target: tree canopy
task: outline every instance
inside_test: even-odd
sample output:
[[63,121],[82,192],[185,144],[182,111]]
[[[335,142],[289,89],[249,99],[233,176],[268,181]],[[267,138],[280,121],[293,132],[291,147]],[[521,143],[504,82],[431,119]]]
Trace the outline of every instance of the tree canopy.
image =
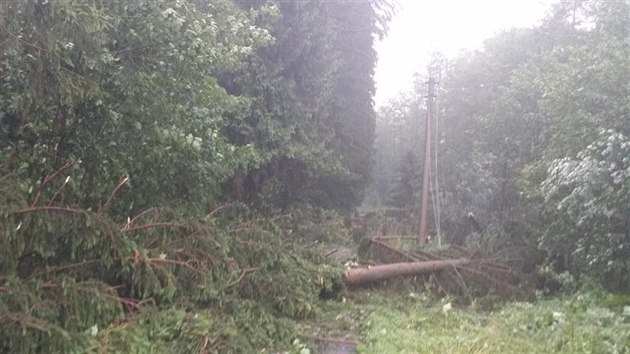
[[[548,17],[537,27],[507,31],[487,40],[482,49],[464,54],[443,64],[440,97],[439,130],[437,140],[442,219],[447,238],[459,239],[467,233],[465,214],[472,211],[489,225],[488,237],[504,242],[534,245],[544,252],[550,265],[559,271],[570,271],[573,276],[590,275],[602,280],[611,288],[629,290],[627,251],[630,246],[629,201],[627,170],[630,118],[630,56],[627,49],[630,36],[630,6],[627,1],[607,2],[559,2]],[[411,121],[398,128],[400,113],[420,106],[411,99],[392,102],[380,110],[377,141],[402,142],[401,150],[413,148],[411,142],[405,142],[405,132],[412,131]],[[391,164],[388,168],[377,171],[376,180],[393,181],[391,171],[397,169],[386,156],[389,147],[379,145],[377,164]],[[410,93],[410,97],[424,94],[422,88]]]

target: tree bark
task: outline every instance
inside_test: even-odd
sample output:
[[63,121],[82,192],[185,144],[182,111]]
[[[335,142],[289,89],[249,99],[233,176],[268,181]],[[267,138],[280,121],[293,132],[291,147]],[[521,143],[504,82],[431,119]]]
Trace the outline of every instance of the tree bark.
[[459,258],[460,259],[426,261],[418,262],[395,263],[391,264],[379,265],[367,268],[358,268],[348,269],[345,273],[345,281],[347,285],[359,285],[393,278],[402,276],[428,274],[434,272],[460,267],[468,264],[472,261],[467,258]]

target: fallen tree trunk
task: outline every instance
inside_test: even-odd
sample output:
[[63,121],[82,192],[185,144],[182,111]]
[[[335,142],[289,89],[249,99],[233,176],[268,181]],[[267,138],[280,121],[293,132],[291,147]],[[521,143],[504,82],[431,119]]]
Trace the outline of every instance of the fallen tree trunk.
[[345,273],[345,281],[347,285],[358,285],[365,284],[377,281],[385,280],[400,276],[417,275],[427,274],[438,271],[451,269],[469,264],[471,260],[467,258],[458,258],[460,259],[441,260],[414,262],[397,263],[373,266],[368,268],[356,268],[348,269]]

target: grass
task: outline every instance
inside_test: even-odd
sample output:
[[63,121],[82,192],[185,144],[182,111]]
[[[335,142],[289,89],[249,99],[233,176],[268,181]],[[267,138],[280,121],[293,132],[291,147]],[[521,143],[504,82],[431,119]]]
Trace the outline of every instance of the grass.
[[364,292],[358,295],[356,299],[344,303],[327,301],[314,323],[306,324],[302,329],[303,333],[325,336],[358,338],[361,343],[358,347],[359,353],[630,353],[630,302],[620,304],[616,301],[610,301],[615,297],[597,292],[586,292],[566,297],[540,300],[533,302],[515,302],[498,305],[494,311],[480,311],[475,304],[466,308],[458,308],[446,300],[438,301],[430,299],[426,296],[411,293],[407,295],[377,294]]

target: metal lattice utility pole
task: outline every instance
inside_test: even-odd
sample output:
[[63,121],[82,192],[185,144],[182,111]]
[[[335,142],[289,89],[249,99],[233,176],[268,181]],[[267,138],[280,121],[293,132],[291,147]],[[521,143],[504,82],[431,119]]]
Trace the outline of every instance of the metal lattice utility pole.
[[427,112],[427,116],[425,134],[425,147],[423,165],[423,176],[421,200],[420,212],[419,229],[418,242],[422,245],[426,244],[428,237],[427,231],[428,229],[428,213],[429,191],[431,171],[431,149],[433,138],[433,129],[435,117],[435,88],[436,82],[431,72],[428,83]]

